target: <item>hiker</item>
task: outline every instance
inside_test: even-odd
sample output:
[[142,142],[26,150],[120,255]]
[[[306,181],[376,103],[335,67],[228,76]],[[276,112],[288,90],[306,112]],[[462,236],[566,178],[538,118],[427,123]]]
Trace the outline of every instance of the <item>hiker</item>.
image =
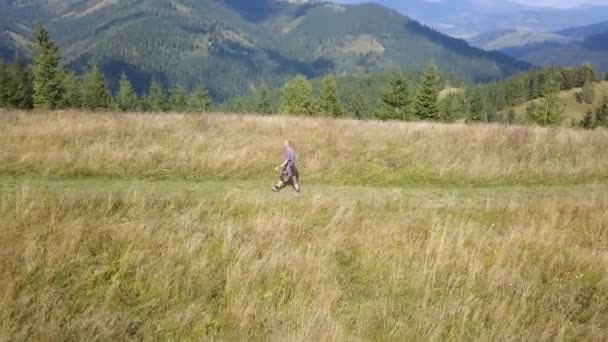
[[292,185],[296,192],[300,194],[300,187],[298,181],[298,172],[296,166],[296,161],[295,152],[293,148],[293,144],[288,139],[284,143],[285,148],[284,157],[284,162],[274,170],[281,170],[280,179],[278,184],[273,186],[272,189],[275,192],[279,192],[288,185]]

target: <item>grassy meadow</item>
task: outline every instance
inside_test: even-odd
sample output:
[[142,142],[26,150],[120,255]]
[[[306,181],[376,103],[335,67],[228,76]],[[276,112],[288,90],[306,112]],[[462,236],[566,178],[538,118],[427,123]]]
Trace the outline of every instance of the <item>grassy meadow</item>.
[[[608,131],[488,125],[401,123],[227,115],[44,113],[0,112],[0,287],[0,341],[123,340],[287,340],[291,341],[516,340],[608,340]],[[304,194],[270,193],[285,137],[295,141]]]

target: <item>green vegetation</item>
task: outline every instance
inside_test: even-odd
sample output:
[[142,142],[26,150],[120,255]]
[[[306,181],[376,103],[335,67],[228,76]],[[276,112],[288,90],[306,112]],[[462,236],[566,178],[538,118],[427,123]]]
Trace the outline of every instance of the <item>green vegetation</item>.
[[[0,153],[0,282],[0,336],[7,340],[305,340],[315,341],[390,340],[527,340],[531,339],[606,340],[608,316],[608,273],[605,264],[608,230],[608,130],[514,127],[492,124],[466,125],[342,120],[315,118],[170,114],[162,115],[66,112],[33,114],[5,111],[0,117],[0,144],[12,146]],[[271,169],[281,157],[281,143],[288,130],[297,147],[304,191],[301,196],[271,193],[269,187],[276,175]]]
[[353,6],[331,5],[322,2],[262,1],[253,6],[248,0],[178,0],[170,1],[142,0],[93,2],[82,0],[54,0],[49,4],[33,1],[10,2],[0,12],[0,23],[4,24],[0,34],[0,48],[4,35],[17,37],[9,41],[13,50],[33,53],[30,47],[33,37],[28,31],[32,18],[40,18],[60,46],[63,64],[82,71],[92,56],[98,61],[114,91],[123,72],[127,73],[137,93],[141,94],[148,90],[152,78],[170,86],[180,85],[189,90],[203,79],[212,98],[219,103],[247,93],[253,84],[267,84],[274,89],[300,73],[310,79],[330,74],[366,74],[387,70],[420,71],[432,58],[440,69],[459,78],[474,81],[495,80],[528,69],[529,65],[502,55],[471,47],[464,41],[446,36],[390,9],[371,4]]
[[58,74],[59,57],[57,48],[47,32],[39,22],[35,27],[37,47],[38,49],[36,59],[32,68],[33,80],[33,97],[34,107],[41,109],[51,110],[55,108],[60,100],[62,90],[61,87],[61,79]]
[[285,114],[292,114],[305,115],[309,116],[315,114],[316,110],[314,102],[312,84],[302,75],[298,75],[284,85],[282,89],[280,109],[280,113]]

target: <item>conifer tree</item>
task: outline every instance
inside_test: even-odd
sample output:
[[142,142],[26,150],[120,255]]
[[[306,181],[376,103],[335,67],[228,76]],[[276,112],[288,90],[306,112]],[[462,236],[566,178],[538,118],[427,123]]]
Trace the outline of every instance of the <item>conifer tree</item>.
[[312,84],[302,75],[297,75],[297,76],[285,84],[282,89],[280,111],[283,114],[294,114],[307,115],[309,116],[315,114],[315,105],[312,92]]
[[13,63],[11,72],[12,72],[11,80],[12,80],[8,93],[8,105],[10,108],[21,109],[30,109],[34,107],[33,95],[34,89],[33,91],[32,77],[30,71],[26,66],[20,55],[17,55]]
[[484,100],[482,92],[480,88],[475,88],[469,96],[469,119],[476,121],[487,121],[487,117],[485,111]]
[[550,75],[543,87],[542,96],[538,103],[532,102],[527,109],[527,115],[529,120],[534,123],[541,125],[553,125],[561,123],[563,118],[564,105],[559,97],[559,92],[561,88],[560,84]]
[[590,80],[592,79],[587,79],[583,85],[581,97],[583,102],[587,104],[592,104],[595,100],[596,92],[595,94],[595,89],[593,81]]
[[597,79],[597,74],[592,64],[587,62],[580,67],[578,71],[578,82],[579,82],[578,86],[582,86],[586,81],[595,82]]
[[96,62],[91,62],[91,69],[85,77],[83,84],[83,90],[82,105],[85,109],[92,110],[104,110],[111,109],[113,105],[113,98],[108,83],[103,74],[99,66]]
[[467,110],[465,102],[466,101],[461,94],[449,94],[439,102],[438,108],[439,112],[439,119],[442,121],[449,122],[459,118],[467,117]]
[[211,100],[208,94],[208,92],[204,84],[201,82],[197,84],[197,85],[192,92],[189,99],[188,106],[189,111],[196,112],[208,112],[212,110],[212,105]]
[[272,109],[270,100],[268,90],[264,85],[259,91],[258,93],[257,104],[257,109],[256,111],[261,114],[272,114]]
[[7,65],[0,59],[0,108],[8,108],[9,90],[12,86],[12,79],[11,74]]
[[356,92],[352,97],[348,104],[349,110],[350,115],[358,119],[362,119],[366,118],[370,116],[369,110],[370,110],[368,103],[366,99],[360,92]]
[[343,106],[338,94],[337,86],[335,78],[332,74],[323,78],[322,83],[321,95],[319,105],[320,112],[328,116],[336,117],[340,117],[344,115],[344,111]]
[[184,87],[180,85],[176,85],[171,89],[170,96],[170,106],[172,111],[181,112],[185,112],[188,108],[188,94],[184,88]]
[[595,115],[595,125],[598,127],[608,127],[608,97],[604,97],[601,104],[600,104],[596,110]]
[[151,83],[147,100],[148,107],[150,111],[155,112],[163,112],[167,110],[167,101],[166,97],[165,92],[160,82],[154,79]]
[[61,92],[60,85],[61,80],[59,76],[58,69],[59,60],[58,49],[48,33],[40,23],[37,23],[35,27],[37,50],[37,55],[33,67],[33,79],[34,77],[33,87],[34,95],[33,93],[34,106],[39,109],[54,109],[59,101]]
[[423,120],[429,120],[438,121],[440,118],[438,107],[437,105],[439,93],[439,75],[438,68],[432,63],[427,66],[427,67],[421,78],[420,87],[416,95],[414,110],[414,115]]
[[582,120],[579,123],[580,128],[591,129],[595,128],[595,123],[593,114],[591,110],[590,110],[586,112],[586,114]]
[[514,108],[510,108],[508,114],[507,118],[507,122],[510,124],[515,124],[517,120],[516,113]]
[[128,78],[125,73],[122,73],[119,82],[119,87],[118,91],[116,95],[116,99],[117,105],[119,110],[124,111],[133,111],[139,109],[140,103],[139,99],[133,88],[132,84]]
[[380,97],[380,103],[374,115],[377,119],[384,120],[407,120],[412,118],[412,100],[410,95],[408,79],[401,74],[390,81],[389,85],[382,93]]
[[61,83],[60,87],[62,91],[60,98],[57,104],[56,108],[65,109],[73,109],[81,107],[82,94],[80,80],[70,71],[66,69],[60,73]]

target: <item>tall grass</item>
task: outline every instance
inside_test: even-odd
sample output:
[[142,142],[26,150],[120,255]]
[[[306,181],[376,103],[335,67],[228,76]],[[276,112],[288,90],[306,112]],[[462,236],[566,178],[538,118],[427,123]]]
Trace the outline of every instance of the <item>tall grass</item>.
[[[545,340],[608,340],[608,194],[594,183],[608,181],[608,132],[550,128],[369,122],[225,115],[221,116],[69,113],[0,113],[0,173],[14,184],[0,186],[0,341],[179,340],[325,341],[390,340]],[[104,185],[105,176],[146,178],[171,177],[167,184],[208,178],[251,187],[261,183],[251,179],[275,178],[272,167],[280,162],[283,138],[295,140],[303,178],[318,183],[298,199],[251,190],[220,191],[206,197],[204,184],[197,191],[163,190],[167,185],[135,191]],[[499,194],[470,187],[457,196],[442,194],[441,184],[550,183],[586,183],[563,192],[518,192],[519,186]],[[331,183],[394,185],[421,183],[437,185],[437,189],[414,189],[411,193],[382,188],[353,187],[347,191],[315,191],[311,189],[344,189]],[[88,192],[49,182],[52,177],[104,176],[85,179]],[[136,184],[163,183],[147,179]]]
[[52,192],[25,186],[0,196],[0,340],[123,340],[127,339],[192,340],[366,340],[606,340],[608,336],[608,197],[601,195],[579,198],[549,197],[502,199],[486,198],[467,201],[421,201],[396,195],[355,200],[326,196],[287,201],[272,196],[246,199],[235,193],[211,201],[182,195],[145,195],[134,193],[85,195],[80,193]]
[[591,132],[561,128],[510,127],[498,125],[454,125],[423,123],[387,123],[340,120],[222,115],[205,115],[89,114],[67,112],[58,114],[3,113],[0,117],[0,172],[31,173],[60,176],[89,175],[142,177],[223,178],[264,178],[273,175],[272,167],[280,162],[283,138],[295,140],[303,178],[312,181],[330,183],[392,185],[419,183],[464,183],[468,184],[515,183],[584,182],[608,180],[608,130],[599,130]]

